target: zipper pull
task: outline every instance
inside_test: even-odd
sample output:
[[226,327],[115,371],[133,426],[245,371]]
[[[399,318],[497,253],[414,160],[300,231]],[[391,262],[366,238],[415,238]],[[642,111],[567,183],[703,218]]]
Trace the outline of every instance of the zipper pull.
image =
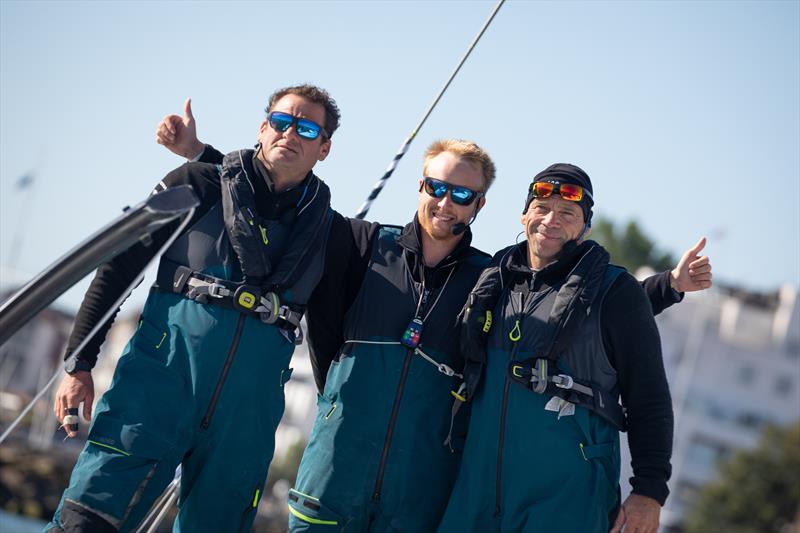
[[509,339],[513,342],[518,342],[521,338],[521,332],[519,320],[517,319],[513,328],[509,333]]

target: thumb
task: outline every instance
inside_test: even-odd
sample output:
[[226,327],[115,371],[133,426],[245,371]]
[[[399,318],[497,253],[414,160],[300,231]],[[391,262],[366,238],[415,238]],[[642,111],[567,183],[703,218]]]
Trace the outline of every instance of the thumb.
[[184,122],[187,122],[194,121],[194,119],[191,107],[191,98],[187,98],[184,105]]
[[690,248],[690,253],[693,255],[698,255],[701,250],[705,247],[706,243],[706,238],[702,237],[695,245],[691,250]]

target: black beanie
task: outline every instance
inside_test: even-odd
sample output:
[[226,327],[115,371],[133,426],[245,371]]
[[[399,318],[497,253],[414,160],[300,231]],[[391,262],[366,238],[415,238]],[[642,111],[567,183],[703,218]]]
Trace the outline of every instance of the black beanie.
[[[542,181],[551,182],[556,182],[577,185],[582,187],[593,196],[593,191],[591,181],[588,175],[578,166],[566,163],[557,163],[548,167],[536,175],[532,180],[531,184]],[[585,223],[590,226],[592,215],[593,200],[589,195],[585,195],[579,203],[583,211]],[[530,203],[534,197],[529,185],[528,193],[523,214],[527,212]]]

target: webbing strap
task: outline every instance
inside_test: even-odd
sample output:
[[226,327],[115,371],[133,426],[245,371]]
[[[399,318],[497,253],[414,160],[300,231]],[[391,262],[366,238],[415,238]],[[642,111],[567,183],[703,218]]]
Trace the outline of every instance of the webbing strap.
[[451,419],[448,434],[443,444],[449,447],[451,452],[453,452],[452,442],[453,438],[452,436],[453,432],[455,418],[462,405],[466,400],[466,384],[462,382],[458,390],[459,391],[451,391],[451,394],[455,397],[451,410]]
[[262,295],[257,288],[241,283],[237,283],[194,271],[184,265],[175,269],[172,283],[158,282],[161,288],[169,288],[174,292],[201,303],[216,304],[242,312],[255,315],[258,319],[267,324],[276,324],[300,330],[301,334],[298,338],[302,343],[302,332],[300,325],[303,314],[290,308],[286,305],[281,305],[278,295],[270,291]]
[[[539,363],[542,359],[529,359],[522,361],[510,361],[508,366],[507,373],[512,380],[535,392],[542,388],[541,394],[553,394],[573,403],[590,409],[610,422],[621,431],[625,431],[627,426],[624,409],[609,392],[578,383],[570,375],[562,374],[546,375],[545,379],[541,379],[545,374],[544,366]],[[544,384],[544,388],[539,387]]]
[[533,391],[541,394],[545,392],[547,387],[548,383],[553,383],[556,387],[567,390],[573,390],[589,397],[595,397],[594,389],[575,382],[571,376],[565,374],[547,375],[547,359],[537,359],[535,365],[531,365],[525,362],[511,361],[510,368],[511,377],[518,381],[527,379]]

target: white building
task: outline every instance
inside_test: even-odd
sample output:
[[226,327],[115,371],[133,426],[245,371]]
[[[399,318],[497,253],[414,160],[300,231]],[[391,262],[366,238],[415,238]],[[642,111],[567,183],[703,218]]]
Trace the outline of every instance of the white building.
[[[768,424],[784,425],[800,419],[800,296],[796,287],[786,286],[774,294],[756,294],[730,289],[719,289],[687,294],[684,302],[665,311],[657,319],[661,336],[666,370],[670,383],[675,414],[675,434],[669,497],[662,513],[662,524],[667,527],[680,523],[690,503],[701,486],[715,477],[717,462],[738,450],[754,447],[764,426]],[[623,457],[622,485],[624,493],[631,475],[629,457]]]

